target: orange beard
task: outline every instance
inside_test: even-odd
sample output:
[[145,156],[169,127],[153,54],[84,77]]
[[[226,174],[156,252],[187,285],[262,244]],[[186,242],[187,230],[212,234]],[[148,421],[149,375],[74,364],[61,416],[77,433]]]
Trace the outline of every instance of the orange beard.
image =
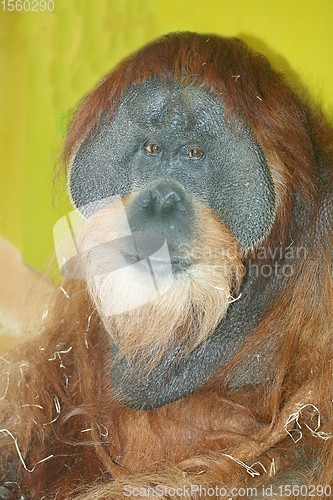
[[[118,241],[131,234],[122,202],[120,199],[97,212],[86,221],[78,235],[77,241],[82,272],[87,281],[89,292],[107,331],[119,349],[119,356],[130,355],[144,347],[149,347],[151,359],[159,358],[171,344],[180,341],[192,349],[205,339],[217,327],[227,310],[232,294],[237,292],[243,277],[243,271],[240,247],[225,226],[218,220],[210,209],[199,203],[195,204],[198,225],[201,229],[198,239],[182,246],[182,253],[192,264],[173,275],[166,241],[153,255],[129,265],[121,251],[113,245],[102,245],[105,243]],[[155,233],[137,233],[151,235]]]

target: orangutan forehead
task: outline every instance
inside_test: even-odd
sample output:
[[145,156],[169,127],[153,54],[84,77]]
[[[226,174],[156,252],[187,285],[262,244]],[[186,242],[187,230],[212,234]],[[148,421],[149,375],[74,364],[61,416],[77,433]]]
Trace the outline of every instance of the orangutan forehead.
[[174,82],[169,82],[165,83],[155,79],[130,87],[126,92],[123,98],[118,113],[126,111],[130,119],[144,127],[151,128],[160,128],[164,126],[170,130],[193,131],[197,133],[201,131],[207,133],[208,129],[211,134],[217,133],[224,121],[224,111],[223,100],[218,96],[212,94],[208,89],[194,85],[184,85]]

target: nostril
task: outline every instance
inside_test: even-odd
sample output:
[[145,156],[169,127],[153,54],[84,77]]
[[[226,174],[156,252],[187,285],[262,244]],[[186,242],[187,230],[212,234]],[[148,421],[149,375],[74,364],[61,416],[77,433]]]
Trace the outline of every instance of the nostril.
[[181,192],[175,189],[174,183],[158,183],[158,185],[153,186],[148,190],[145,193],[140,202],[140,207],[144,209],[148,215],[158,215],[156,214],[171,215],[177,212],[185,212],[185,199]]
[[175,202],[176,200],[175,201],[176,196],[174,192],[172,192],[168,194],[161,199],[162,202],[164,203],[172,200],[173,201]]
[[156,193],[153,191],[149,190],[146,197],[142,200],[141,205],[142,208],[153,208],[157,201],[158,201],[158,197]]
[[161,209],[165,212],[172,210],[174,210],[176,207],[176,198],[175,193],[172,192],[166,196],[161,200]]
[[181,200],[180,196],[173,191],[166,193],[161,192],[157,190],[149,190],[145,199],[141,203],[141,208],[152,208],[164,210],[174,208],[176,203]]
[[172,197],[175,202],[180,202],[181,200],[181,198],[178,193],[177,193],[173,191],[167,196],[167,198]]

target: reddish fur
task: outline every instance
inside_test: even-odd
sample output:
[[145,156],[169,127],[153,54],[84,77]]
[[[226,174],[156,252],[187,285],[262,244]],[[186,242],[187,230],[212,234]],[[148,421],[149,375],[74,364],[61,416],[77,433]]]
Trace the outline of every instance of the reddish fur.
[[[278,197],[278,211],[275,223],[264,245],[272,247],[288,245],[287,234],[297,236],[299,246],[306,243],[309,253],[306,260],[295,262],[296,270],[282,289],[272,292],[272,308],[236,356],[205,388],[182,400],[157,410],[141,411],[131,409],[119,403],[113,395],[108,376],[109,344],[101,326],[101,321],[91,304],[83,282],[66,281],[63,286],[70,299],[60,290],[44,333],[6,358],[11,364],[4,363],[4,372],[9,371],[9,385],[6,399],[2,401],[2,429],[9,429],[16,438],[28,468],[52,454],[53,458],[37,465],[33,472],[20,471],[22,489],[31,492],[32,497],[96,499],[124,499],[124,484],[145,488],[157,484],[178,487],[188,484],[242,486],[272,482],[272,462],[275,466],[275,475],[293,466],[295,449],[302,446],[306,457],[319,457],[322,461],[322,469],[317,477],[310,472],[306,482],[333,485],[333,455],[332,440],[313,436],[304,424],[311,426],[311,406],[305,407],[300,418],[305,436],[296,445],[287,433],[285,425],[289,416],[305,405],[315,405],[321,414],[321,431],[333,436],[332,379],[332,296],[331,229],[328,223],[326,241],[304,241],[304,226],[311,232],[325,187],[319,179],[316,165],[319,161],[327,166],[331,176],[333,133],[322,118],[311,111],[284,83],[261,55],[253,54],[240,40],[185,34],[172,38],[167,36],[130,57],[102,81],[92,93],[85,98],[74,115],[63,155],[66,164],[79,143],[98,123],[104,110],[113,110],[129,83],[141,82],[153,77],[202,85],[221,95],[229,114],[240,114],[249,125],[269,158]],[[226,382],[232,379],[235,368],[260,346],[270,345],[265,362],[274,366],[275,379],[265,385],[234,390],[226,389]],[[308,204],[308,221],[293,221],[291,217],[291,192],[297,192]],[[4,435],[4,455],[15,456],[14,442]],[[254,478],[230,456],[254,467],[261,475]],[[53,354],[71,347],[70,351],[59,358]],[[56,408],[56,396],[61,406],[59,416]],[[250,251],[244,261],[246,266],[251,256]]]

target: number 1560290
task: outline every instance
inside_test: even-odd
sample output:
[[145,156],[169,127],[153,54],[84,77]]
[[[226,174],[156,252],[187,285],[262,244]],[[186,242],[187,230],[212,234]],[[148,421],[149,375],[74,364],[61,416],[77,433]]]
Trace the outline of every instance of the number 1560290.
[[43,11],[54,11],[54,1],[52,0],[11,0],[4,0],[0,2],[3,6],[3,11],[36,11],[34,12]]

